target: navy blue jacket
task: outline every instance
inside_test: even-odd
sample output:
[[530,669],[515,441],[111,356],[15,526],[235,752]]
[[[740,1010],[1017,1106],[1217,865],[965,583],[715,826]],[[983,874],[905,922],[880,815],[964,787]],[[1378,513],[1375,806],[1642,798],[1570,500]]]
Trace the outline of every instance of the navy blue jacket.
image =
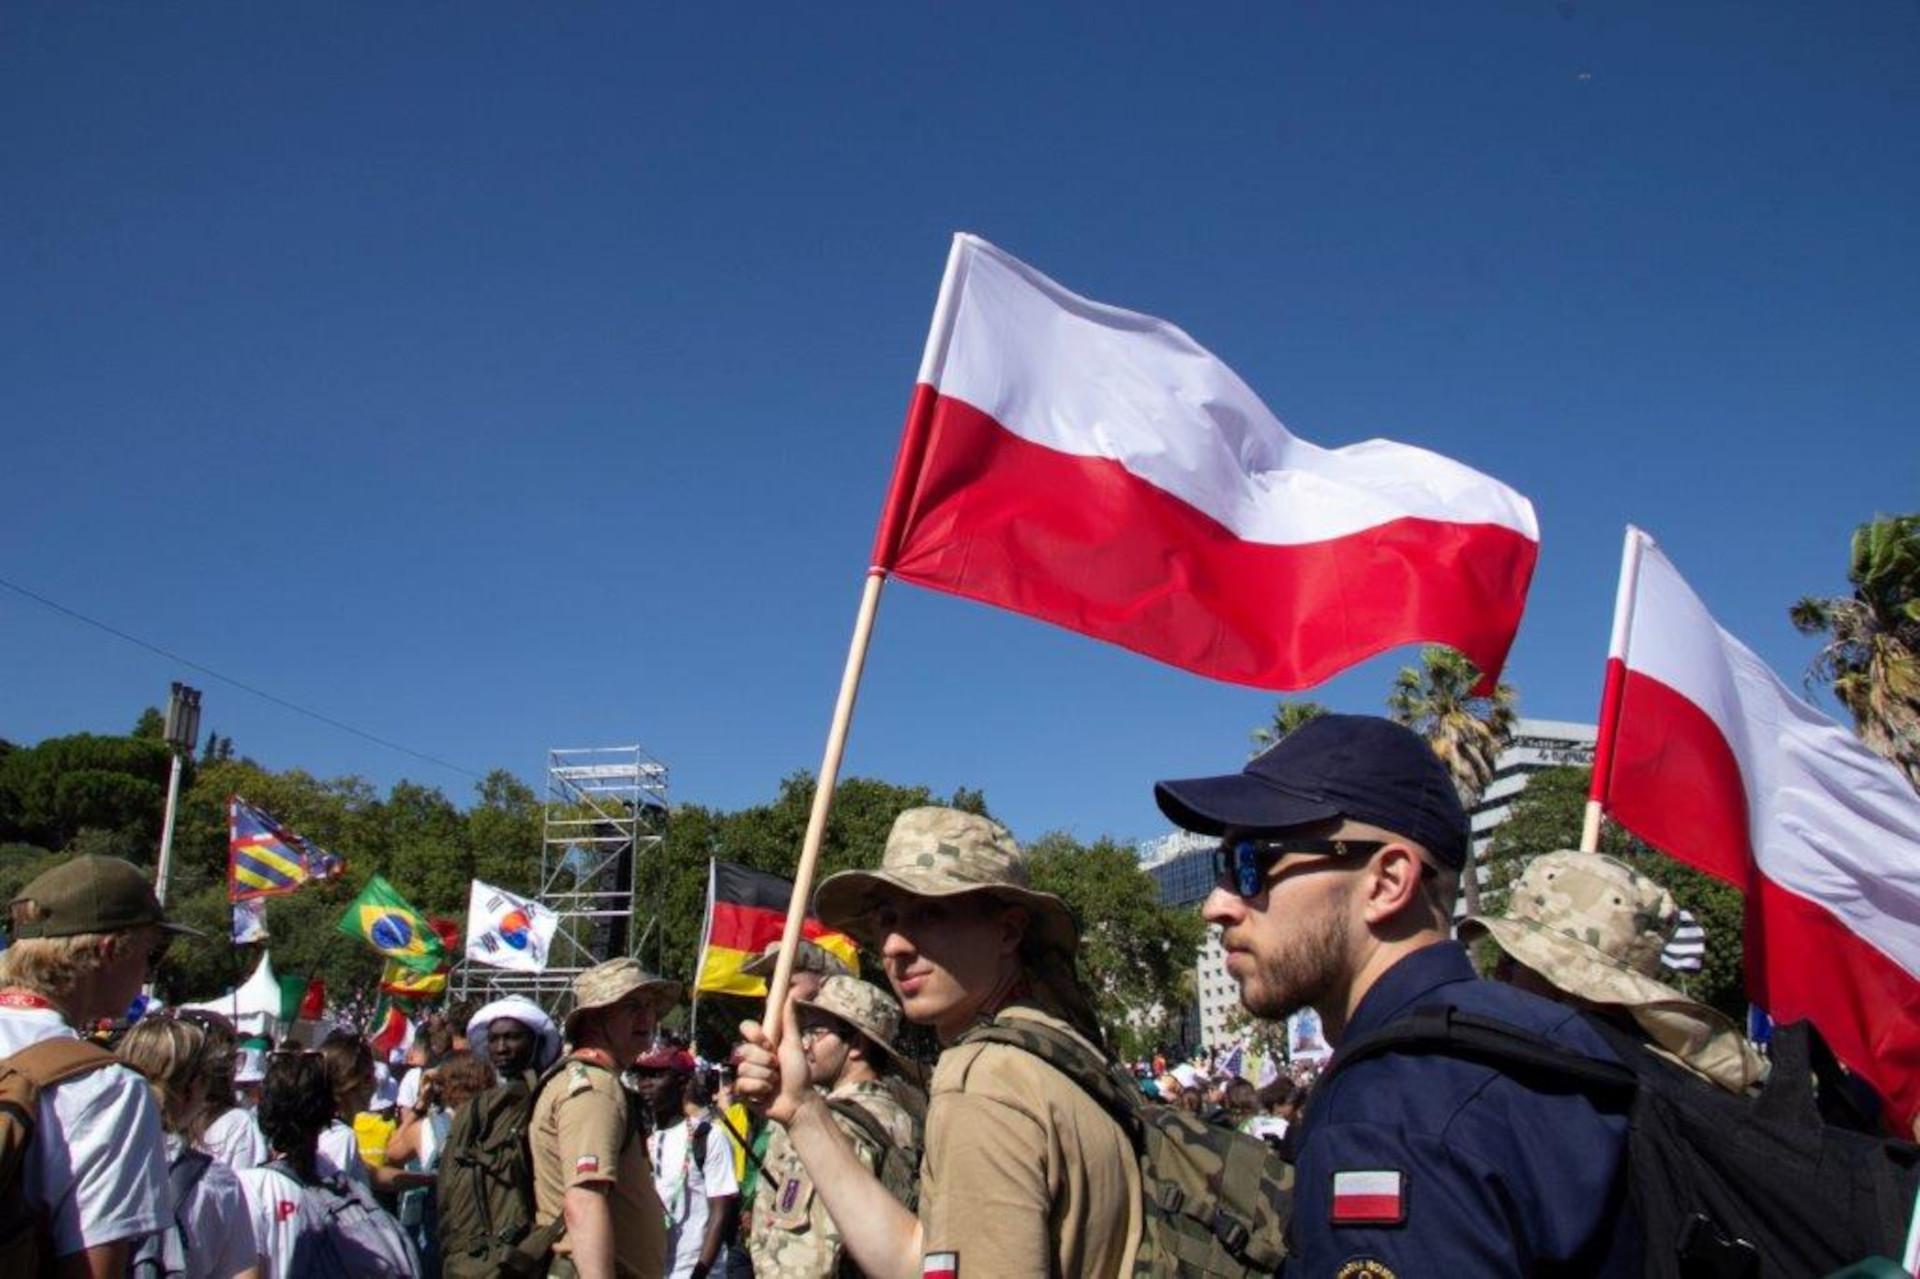
[[[1297,1182],[1285,1276],[1331,1279],[1335,1275],[1380,1273],[1348,1264],[1372,1260],[1396,1276],[1637,1275],[1641,1268],[1637,1228],[1625,1205],[1627,1118],[1600,1112],[1578,1095],[1533,1092],[1490,1068],[1432,1054],[1389,1054],[1354,1063],[1312,1096],[1295,1141]],[[1463,947],[1450,941],[1414,952],[1391,967],[1364,996],[1344,1032],[1349,1043],[1422,1007],[1449,1006],[1509,1023],[1599,1060],[1618,1061],[1605,1042],[1570,1008],[1477,977]],[[1336,1223],[1335,1178],[1346,1191],[1397,1187],[1403,1221],[1383,1225],[1380,1201],[1343,1198],[1339,1215],[1371,1217],[1363,1224]]]

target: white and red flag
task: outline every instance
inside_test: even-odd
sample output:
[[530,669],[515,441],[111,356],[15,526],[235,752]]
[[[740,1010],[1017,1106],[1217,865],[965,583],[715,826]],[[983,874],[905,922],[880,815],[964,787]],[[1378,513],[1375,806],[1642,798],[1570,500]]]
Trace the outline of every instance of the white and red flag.
[[1214,678],[1270,689],[1304,688],[1381,651],[1415,641],[1447,643],[1472,659],[1490,682],[1501,669],[1521,616],[1540,537],[1531,503],[1512,489],[1462,464],[1420,448],[1377,439],[1331,450],[1295,438],[1234,372],[1171,323],[1084,299],[985,241],[955,236],[872,557],[876,571],[1036,617]]
[[1592,796],[1618,822],[1660,850],[1738,888],[1746,897],[1745,958],[1749,995],[1778,1022],[1810,1019],[1845,1064],[1872,1084],[1904,1120],[1920,1109],[1920,798],[1899,771],[1847,731],[1792,694],[1759,658],[1720,627],[1649,536],[1629,527],[1605,685]]

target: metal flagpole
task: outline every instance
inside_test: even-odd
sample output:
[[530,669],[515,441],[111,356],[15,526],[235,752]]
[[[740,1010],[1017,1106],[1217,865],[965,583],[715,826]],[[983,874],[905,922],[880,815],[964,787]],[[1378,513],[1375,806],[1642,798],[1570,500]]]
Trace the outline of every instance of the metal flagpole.
[[201,693],[175,680],[171,685],[164,735],[170,749],[171,765],[161,840],[158,853],[154,895],[162,906],[166,903],[173,836],[175,827],[184,755],[192,750],[197,742]]

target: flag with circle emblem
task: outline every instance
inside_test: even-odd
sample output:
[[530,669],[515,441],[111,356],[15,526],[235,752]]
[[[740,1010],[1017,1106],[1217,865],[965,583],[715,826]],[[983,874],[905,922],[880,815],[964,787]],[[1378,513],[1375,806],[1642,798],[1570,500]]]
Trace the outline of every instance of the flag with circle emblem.
[[470,961],[498,968],[527,972],[544,972],[558,923],[557,913],[538,902],[476,880],[471,885],[467,930],[466,956]]
[[425,915],[409,904],[384,877],[376,875],[347,908],[338,925],[339,931],[362,940],[392,961],[423,972],[433,972],[447,962],[447,955],[440,937]]

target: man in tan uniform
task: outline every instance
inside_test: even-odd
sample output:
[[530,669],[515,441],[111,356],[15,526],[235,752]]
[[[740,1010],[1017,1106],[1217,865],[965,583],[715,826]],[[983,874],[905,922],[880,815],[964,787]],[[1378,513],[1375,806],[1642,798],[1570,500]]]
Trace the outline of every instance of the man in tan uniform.
[[575,1006],[564,1023],[570,1050],[562,1067],[548,1082],[534,1105],[529,1135],[536,1194],[536,1230],[563,1217],[566,1229],[555,1246],[551,1275],[560,1279],[656,1279],[664,1273],[666,1245],[665,1216],[639,1135],[640,1103],[623,1089],[619,1073],[650,1043],[659,1014],[678,998],[681,985],[648,975],[634,959],[615,959],[589,969],[574,980]]
[[[843,975],[829,977],[815,999],[795,997],[799,1039],[805,1051],[812,1085],[826,1094],[833,1118],[865,1168],[884,1179],[891,1175],[896,1193],[905,1190],[907,1179],[917,1179],[922,1125],[900,1102],[885,1076],[914,1073],[892,1048],[900,1017],[899,1005],[885,992],[868,982]],[[754,1203],[749,1229],[748,1247],[758,1279],[817,1279],[860,1272],[843,1255],[843,1242],[805,1166],[779,1126],[774,1125],[764,1158],[762,1192]]]
[[1003,1043],[963,1042],[967,1031],[995,1020],[1044,1028],[1102,1056],[1100,1029],[1074,971],[1078,929],[1062,899],[1029,887],[1025,857],[1006,828],[985,818],[949,808],[910,809],[895,822],[877,872],[842,872],[820,884],[814,914],[876,948],[909,1020],[933,1027],[944,1047],[932,1080],[917,1220],[862,1165],[822,1097],[811,1088],[795,1005],[786,1006],[777,1049],[759,1024],[745,1023],[738,1090],[783,1126],[854,1261],[870,1276],[1001,1275],[1116,1276],[1130,1272],[1141,1235],[1143,1214],[1138,1160],[1126,1134],[1074,1081],[1022,1048]]
[[1555,1001],[1579,1007],[1621,1025],[1646,1041],[1649,1051],[1738,1096],[1761,1081],[1766,1064],[1730,1019],[1657,979],[1663,950],[1679,923],[1679,908],[1668,891],[1611,856],[1558,850],[1532,859],[1511,889],[1504,915],[1470,916],[1458,928],[1463,942],[1489,935],[1503,953],[1495,977]]

